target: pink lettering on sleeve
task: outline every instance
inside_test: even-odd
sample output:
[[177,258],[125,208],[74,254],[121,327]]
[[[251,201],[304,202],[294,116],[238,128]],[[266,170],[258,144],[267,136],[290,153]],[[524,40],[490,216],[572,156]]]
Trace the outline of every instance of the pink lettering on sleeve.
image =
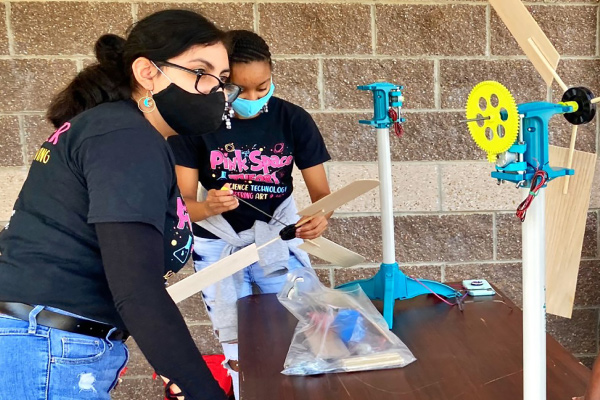
[[182,229],[185,227],[185,223],[187,222],[190,230],[192,229],[191,220],[187,211],[187,209],[181,197],[177,197],[177,213],[179,220],[177,227],[177,229]]
[[61,127],[56,130],[53,134],[47,141],[55,145],[58,143],[59,137],[61,134],[69,130],[71,126],[70,122],[65,122]]

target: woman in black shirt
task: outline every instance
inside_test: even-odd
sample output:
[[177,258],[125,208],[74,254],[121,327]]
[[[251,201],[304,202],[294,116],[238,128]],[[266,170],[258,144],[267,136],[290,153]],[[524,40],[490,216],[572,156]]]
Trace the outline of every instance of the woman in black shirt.
[[192,238],[190,220],[177,187],[173,156],[165,140],[167,136],[201,134],[215,129],[221,124],[226,101],[233,101],[240,90],[234,85],[223,83],[229,75],[227,53],[222,41],[223,33],[204,17],[191,11],[166,10],[143,19],[131,29],[126,40],[114,35],[103,35],[96,44],[97,63],[86,68],[54,99],[47,116],[57,129],[38,151],[17,201],[10,223],[0,234],[0,376],[0,399],[82,398],[107,399],[128,359],[124,339],[131,333],[155,371],[175,382],[186,399],[220,400],[226,398],[203,361],[181,315],[165,288],[165,278],[183,267],[191,252]]

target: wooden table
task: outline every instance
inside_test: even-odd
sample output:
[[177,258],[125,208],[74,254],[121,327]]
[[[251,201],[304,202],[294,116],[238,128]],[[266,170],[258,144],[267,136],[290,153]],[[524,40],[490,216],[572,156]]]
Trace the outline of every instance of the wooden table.
[[[348,399],[409,400],[522,400],[522,312],[509,300],[500,293],[493,297],[473,299],[468,296],[463,313],[456,307],[449,307],[432,296],[420,296],[414,299],[396,302],[393,331],[412,351],[418,360],[404,368],[362,372],[329,374],[305,377],[287,376],[280,374],[297,320],[279,303],[275,295],[252,295],[238,301],[239,319],[239,335],[241,400],[344,400]],[[583,394],[591,372],[548,334],[547,339],[547,400],[571,400],[572,396]]]

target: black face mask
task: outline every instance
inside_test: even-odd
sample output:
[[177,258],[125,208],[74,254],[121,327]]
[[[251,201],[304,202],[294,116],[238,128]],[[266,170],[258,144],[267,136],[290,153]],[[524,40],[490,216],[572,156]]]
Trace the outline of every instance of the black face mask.
[[225,108],[225,95],[221,92],[217,92],[205,95],[189,93],[172,83],[166,88],[153,96],[156,106],[161,115],[167,124],[176,132],[181,135],[200,135],[212,132],[218,128],[222,122]]

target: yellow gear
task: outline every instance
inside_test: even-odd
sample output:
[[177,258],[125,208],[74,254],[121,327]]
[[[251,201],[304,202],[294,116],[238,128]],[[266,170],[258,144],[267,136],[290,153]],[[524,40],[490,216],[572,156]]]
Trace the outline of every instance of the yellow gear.
[[[499,82],[491,81],[485,81],[476,85],[469,95],[466,106],[466,120],[477,119],[485,119],[467,123],[471,135],[478,146],[488,153],[489,162],[495,162],[498,154],[505,152],[514,144],[518,136],[519,126],[519,117],[516,103],[508,89]],[[494,95],[497,99],[497,104],[491,99]]]

